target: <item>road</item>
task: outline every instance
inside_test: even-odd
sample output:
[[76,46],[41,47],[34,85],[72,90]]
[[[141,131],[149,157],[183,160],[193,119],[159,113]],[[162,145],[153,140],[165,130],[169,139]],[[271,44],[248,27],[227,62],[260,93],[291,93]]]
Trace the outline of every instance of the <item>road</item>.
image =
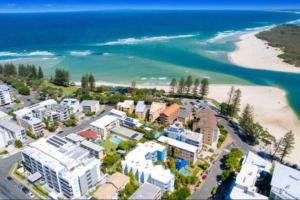
[[0,199],[26,199],[30,198],[28,197],[19,189],[18,188],[16,183],[12,181],[8,181],[6,178],[6,177],[8,174],[10,169],[14,163],[16,163],[20,158],[21,160],[21,153],[17,153],[5,159],[0,160]]
[[241,140],[240,135],[244,134],[242,131],[237,128],[232,128],[232,127],[227,120],[221,117],[218,117],[218,123],[222,124],[226,130],[227,130],[230,135],[232,139],[232,144],[228,146],[224,149],[223,150],[208,174],[208,177],[199,190],[193,193],[191,199],[207,199],[211,197],[211,192],[214,186],[217,185],[217,176],[221,174],[222,173],[221,166],[221,161],[222,157],[228,153],[229,153],[230,149],[236,147],[243,151],[245,155],[249,150],[253,150],[251,146],[250,146]]

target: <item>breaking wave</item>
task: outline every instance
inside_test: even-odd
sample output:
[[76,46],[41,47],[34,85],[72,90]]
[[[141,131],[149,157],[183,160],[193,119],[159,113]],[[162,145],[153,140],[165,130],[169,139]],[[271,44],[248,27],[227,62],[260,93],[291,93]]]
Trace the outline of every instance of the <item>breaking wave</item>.
[[69,52],[71,56],[87,56],[92,54],[93,53],[89,50],[84,50],[86,51],[71,51]]
[[47,51],[35,51],[31,52],[23,52],[19,53],[15,52],[0,52],[0,57],[24,57],[41,56],[54,56],[55,54],[51,52]]

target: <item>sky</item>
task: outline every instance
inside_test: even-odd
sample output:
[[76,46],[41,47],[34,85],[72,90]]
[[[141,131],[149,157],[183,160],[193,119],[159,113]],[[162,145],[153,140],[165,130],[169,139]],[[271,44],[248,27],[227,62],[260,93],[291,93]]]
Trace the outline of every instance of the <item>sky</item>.
[[300,0],[0,0],[0,12],[20,12],[43,11],[64,11],[87,10],[116,9],[300,9]]

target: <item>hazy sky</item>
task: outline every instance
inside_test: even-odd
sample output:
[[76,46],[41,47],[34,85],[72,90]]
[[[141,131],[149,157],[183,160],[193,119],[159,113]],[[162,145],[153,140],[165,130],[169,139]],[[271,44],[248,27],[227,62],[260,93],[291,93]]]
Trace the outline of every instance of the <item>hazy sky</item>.
[[109,9],[179,9],[278,9],[293,8],[295,9],[300,8],[300,0],[0,0],[0,11],[8,11],[12,12],[25,11],[37,11],[70,10],[86,10]]

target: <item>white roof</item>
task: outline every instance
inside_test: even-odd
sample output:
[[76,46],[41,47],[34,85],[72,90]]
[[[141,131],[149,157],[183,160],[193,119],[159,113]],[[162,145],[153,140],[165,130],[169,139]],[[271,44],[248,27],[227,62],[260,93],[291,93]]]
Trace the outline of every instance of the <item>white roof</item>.
[[99,101],[93,100],[85,100],[81,102],[81,105],[84,106],[93,106],[99,104]]
[[92,142],[85,140],[81,143],[81,145],[86,147],[95,151],[100,152],[104,151],[104,148]]
[[41,102],[28,107],[26,107],[20,110],[14,112],[15,115],[19,118],[23,117],[25,115],[29,114],[34,110],[39,109],[43,107],[52,105],[53,104],[57,104],[57,102],[55,100],[51,99],[47,100]]
[[0,119],[3,119],[11,117],[6,113],[2,111],[0,111]]
[[16,124],[15,122],[6,120],[0,120],[0,127],[1,127],[15,133],[18,132],[22,132],[20,131],[26,130],[24,128]]
[[108,125],[118,120],[115,116],[110,115],[106,115],[101,118],[91,123],[90,125],[96,127],[100,128],[104,128]]
[[245,192],[245,190],[237,187],[234,187],[231,192],[230,195],[230,199],[235,200],[241,200],[239,199],[247,200],[251,199],[260,200],[266,200],[270,199],[268,197],[263,195],[256,192]]
[[116,105],[118,105],[125,108],[131,108],[129,107],[134,106],[134,101],[132,100],[125,100],[124,102],[120,102]]
[[65,137],[68,139],[75,142],[81,142],[85,140],[85,138],[77,134],[73,133],[69,134]]
[[272,167],[272,163],[270,161],[266,160],[254,153],[250,151],[249,151],[245,158],[243,162],[245,164],[251,164],[256,166],[260,169],[259,170],[263,171],[270,172],[270,170]]
[[111,109],[113,110],[110,110],[109,114],[112,115],[116,116],[120,118],[126,117],[126,113],[115,109]]
[[166,184],[170,181],[169,180],[173,178],[174,176],[170,170],[166,170],[162,165],[158,165],[154,166],[151,172],[151,177],[156,180],[160,180],[160,182],[162,182]]
[[297,170],[287,166],[281,164],[277,162],[276,161],[271,184],[271,186],[280,189],[285,196],[289,196],[292,199],[300,199],[300,171]]
[[160,136],[158,139],[161,143],[165,143],[172,146],[188,151],[194,153],[196,153],[198,149],[197,147],[180,141],[164,136]]

